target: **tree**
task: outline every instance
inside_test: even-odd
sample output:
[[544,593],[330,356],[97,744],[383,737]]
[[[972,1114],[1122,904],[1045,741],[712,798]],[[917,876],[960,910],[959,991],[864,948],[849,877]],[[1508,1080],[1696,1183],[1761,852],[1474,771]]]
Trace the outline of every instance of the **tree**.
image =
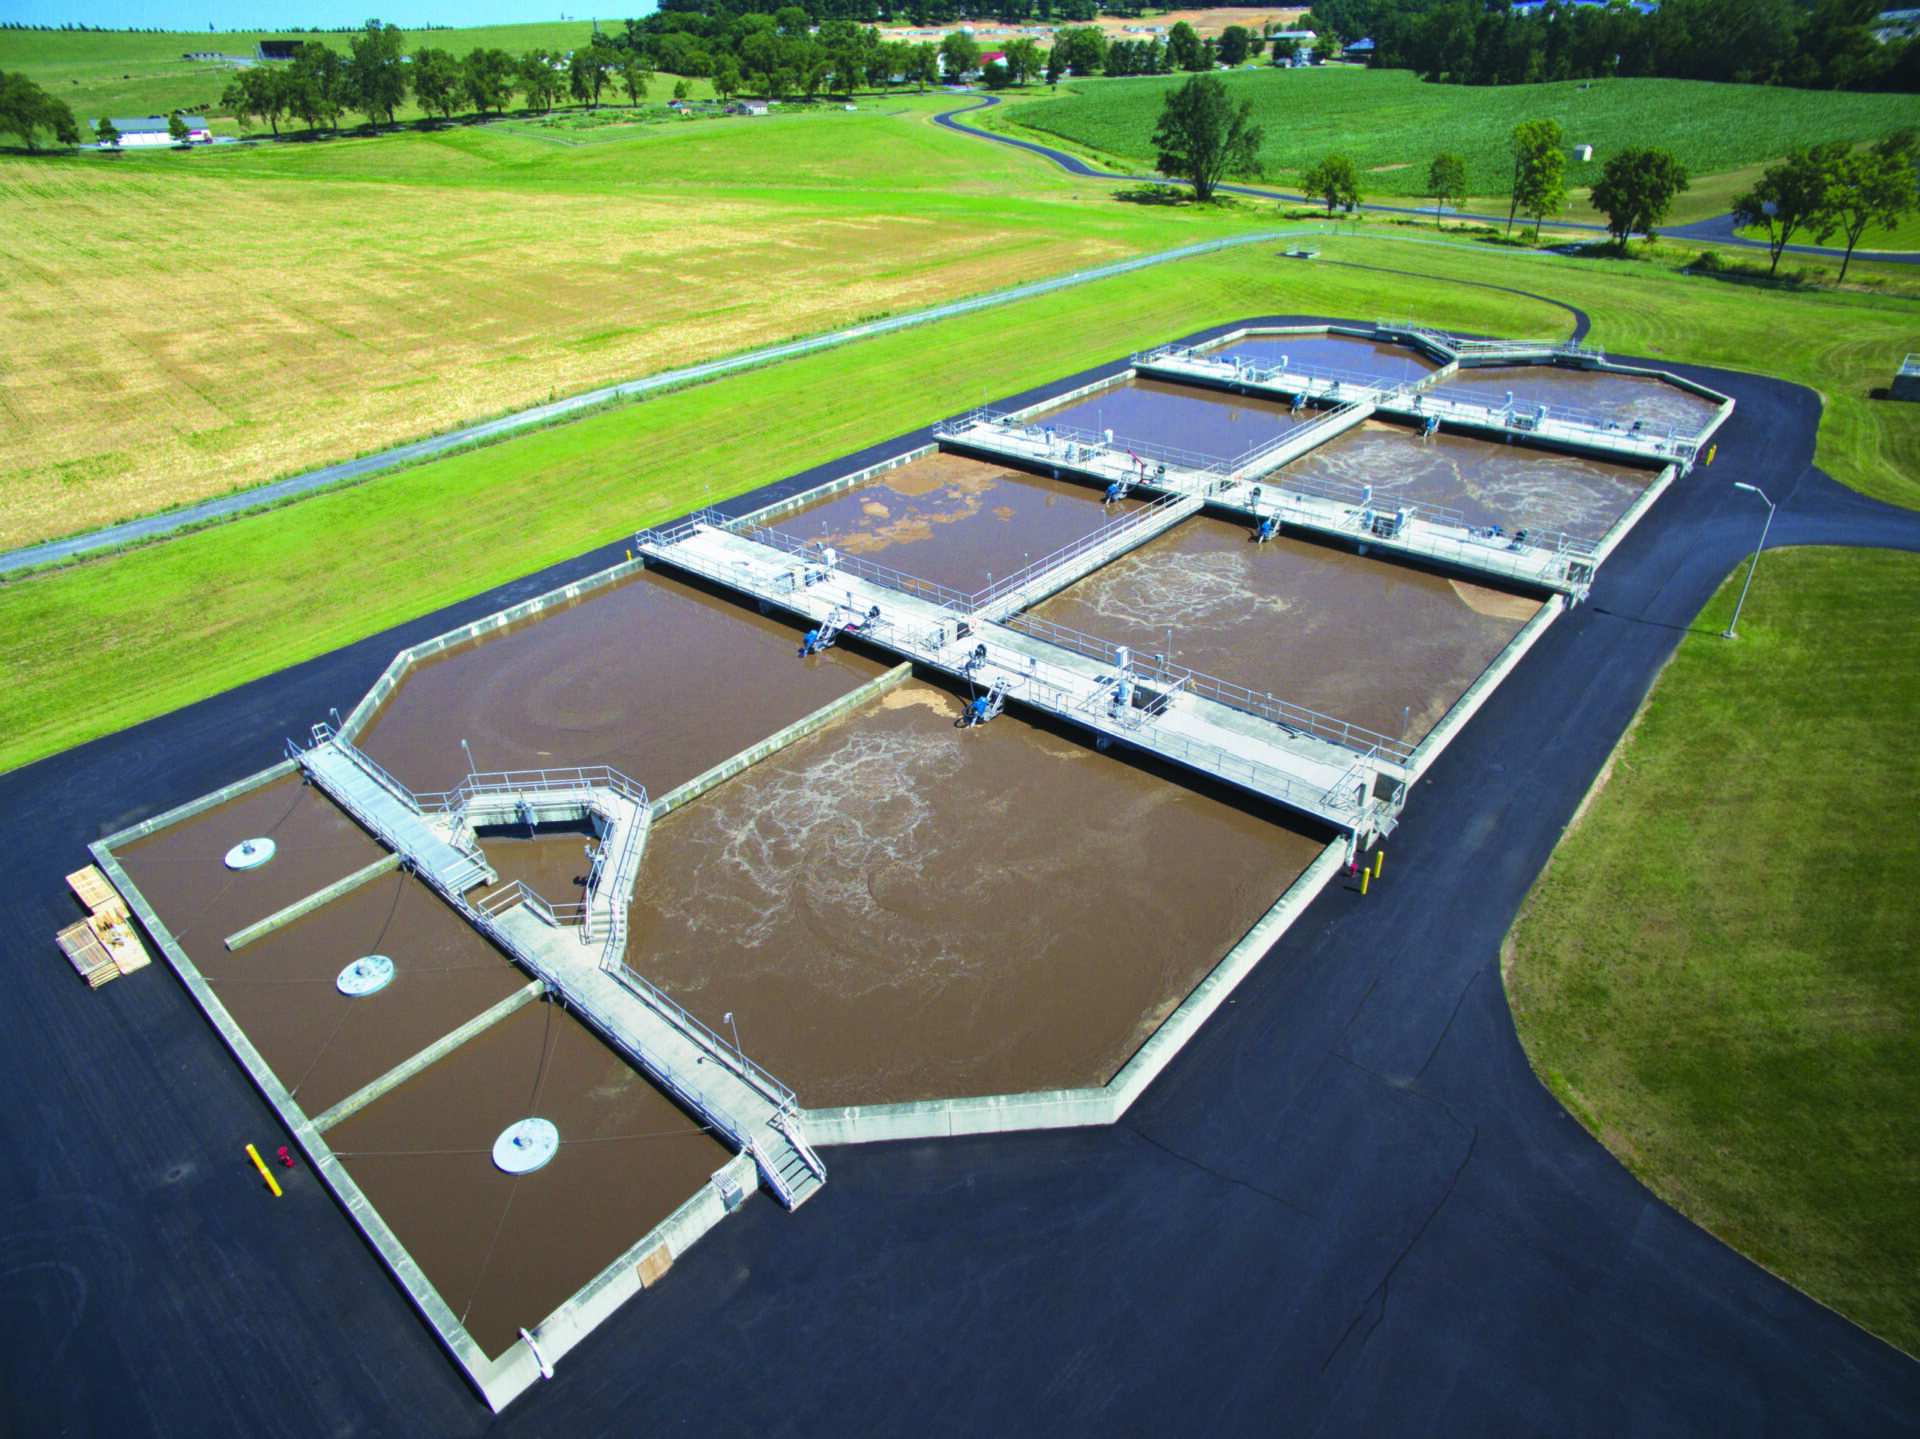
[[692,94],[691,82],[687,79],[683,78],[676,81],[672,93],[673,100],[677,102],[685,102]]
[[168,132],[171,140],[176,146],[187,147],[191,140],[191,131],[180,111],[174,110],[168,116]]
[[1738,228],[1765,227],[1771,257],[1769,275],[1776,273],[1780,257],[1796,231],[1817,224],[1824,206],[1829,155],[1795,146],[1784,161],[1767,168],[1753,189],[1735,197],[1731,210]]
[[292,62],[284,77],[289,111],[305,121],[310,132],[316,132],[324,122],[329,128],[337,128],[339,116],[344,107],[345,63],[338,53],[318,42],[305,42],[296,47]]
[[1623,252],[1630,235],[1643,232],[1650,241],[1657,238],[1655,227],[1663,222],[1676,194],[1689,188],[1689,178],[1683,165],[1667,150],[1628,146],[1605,163],[1601,180],[1593,186],[1590,199],[1594,207],[1608,217],[1608,229]]
[[483,119],[489,111],[502,112],[510,101],[516,87],[519,66],[512,56],[502,49],[476,47],[462,62],[462,85],[468,98]]
[[1466,168],[1464,159],[1448,151],[1435,156],[1430,163],[1426,193],[1433,195],[1436,201],[1436,216],[1445,209],[1449,198],[1464,204],[1466,188]]
[[[629,48],[621,53],[616,63],[616,70],[621,87],[628,94],[631,105],[635,107],[646,97],[653,75],[643,52]],[[739,78],[737,67],[732,72],[732,90],[725,93],[729,95],[738,89]],[[680,99],[679,90],[676,86],[676,97]]]
[[1005,64],[1014,84],[1024,84],[1041,74],[1044,69],[1044,60],[1035,41],[1030,38],[1022,37],[1009,42],[1005,48]]
[[1056,30],[1049,58],[1049,70],[1053,73],[1064,73],[1069,68],[1073,74],[1084,76],[1095,74],[1103,68],[1107,56],[1104,33],[1096,26],[1069,26]]
[[1271,40],[1271,65],[1278,67],[1286,67],[1291,65],[1299,53],[1299,41],[1291,37],[1282,37]]
[[978,68],[981,51],[979,46],[971,35],[963,31],[955,31],[948,34],[940,44],[939,55],[944,64],[945,75],[957,81]]
[[713,78],[714,89],[721,100],[729,101],[741,89],[742,79],[738,64],[733,58],[729,57],[720,62]]
[[1531,216],[1536,212],[1527,205],[1543,205],[1555,211],[1564,195],[1562,182],[1564,174],[1564,134],[1558,123],[1552,120],[1523,121],[1512,132],[1513,154],[1510,211],[1506,232],[1510,235],[1515,214],[1523,211]]
[[121,134],[110,118],[102,117],[95,126],[95,137],[98,144],[116,153],[120,151]]
[[930,41],[915,43],[911,48],[910,62],[906,72],[908,79],[918,83],[920,91],[924,92],[929,83],[937,83],[940,78],[940,63],[941,47]]
[[413,54],[410,65],[413,89],[420,108],[429,115],[438,113],[443,120],[450,119],[453,108],[463,95],[463,87],[460,63],[450,52],[424,46]]
[[364,113],[377,130],[380,116],[384,115],[389,125],[393,125],[397,108],[404,100],[407,90],[407,67],[402,57],[404,34],[398,27],[375,20],[368,20],[363,30],[349,38],[350,57],[346,65],[345,88],[352,108]]
[[1223,81],[1214,76],[1194,76],[1166,95],[1152,141],[1157,153],[1156,167],[1166,175],[1191,182],[1196,201],[1208,202],[1223,176],[1258,174],[1258,152],[1264,133],[1251,121],[1252,101],[1246,100],[1235,110]]
[[1250,52],[1251,32],[1238,24],[1225,27],[1219,38],[1217,52],[1220,63],[1229,67],[1237,66],[1245,62]]
[[78,145],[80,138],[78,124],[66,102],[50,95],[25,75],[0,73],[0,133],[10,133],[18,137],[29,151],[38,151],[38,133],[48,131],[58,145]]
[[554,57],[545,49],[537,47],[525,53],[519,61],[518,79],[529,109],[539,109],[549,113],[562,87],[561,73],[555,69]]
[[1176,70],[1190,72],[1206,71],[1212,68],[1212,61],[1193,26],[1185,21],[1179,21],[1172,26],[1167,37],[1166,52],[1169,64]]
[[1839,280],[1843,282],[1853,253],[1869,226],[1892,230],[1902,216],[1919,206],[1913,154],[1897,135],[1868,152],[1834,154],[1827,163],[1821,208],[1812,227],[1823,244],[1837,229],[1847,241]]
[[1341,51],[1341,46],[1336,36],[1329,31],[1318,35],[1312,47],[1312,56],[1318,62],[1322,63],[1337,58]]
[[1336,207],[1344,206],[1350,209],[1359,201],[1357,172],[1352,160],[1345,155],[1337,152],[1328,155],[1301,176],[1302,193],[1309,199],[1324,198],[1330,214]]

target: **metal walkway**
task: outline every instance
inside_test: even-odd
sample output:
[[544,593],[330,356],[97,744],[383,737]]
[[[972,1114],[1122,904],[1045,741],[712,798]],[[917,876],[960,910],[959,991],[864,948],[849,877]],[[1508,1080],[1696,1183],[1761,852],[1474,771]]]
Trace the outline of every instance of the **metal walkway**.
[[[328,725],[315,725],[311,747],[288,746],[309,777],[397,853],[477,926],[713,1129],[752,1155],[767,1185],[790,1210],[825,1183],[825,1167],[803,1138],[795,1095],[624,963],[628,910],[653,813],[644,789],[611,768],[473,774],[450,793],[415,795]],[[517,880],[476,899],[468,892],[496,878],[471,838],[475,826],[573,822],[591,818],[600,837],[584,901],[554,906]]]
[[[706,516],[669,531],[636,535],[637,552],[821,624],[854,618],[842,628],[866,641],[966,683],[1093,730],[1102,747],[1117,741],[1228,783],[1350,833],[1363,845],[1392,830],[1404,797],[1408,746],[1285,703],[1023,615],[996,622],[962,598],[933,595],[889,584],[876,567],[848,565],[842,557],[807,556],[732,531],[718,516]],[[1046,589],[1044,577],[1024,576],[1021,591]]]
[[1372,549],[1580,598],[1586,594],[1598,563],[1595,543],[1560,533],[1534,530],[1503,533],[1442,505],[1376,503],[1368,486],[1322,477],[1292,474],[1265,480],[1287,462],[1362,422],[1379,408],[1373,399],[1361,399],[1324,414],[1235,461],[1217,461],[1133,441],[1030,423],[993,411],[975,411],[934,427],[943,448],[1017,463],[1026,468],[1107,485],[1119,483],[1240,513],[1253,526],[1267,519],[1352,543],[1364,553]]

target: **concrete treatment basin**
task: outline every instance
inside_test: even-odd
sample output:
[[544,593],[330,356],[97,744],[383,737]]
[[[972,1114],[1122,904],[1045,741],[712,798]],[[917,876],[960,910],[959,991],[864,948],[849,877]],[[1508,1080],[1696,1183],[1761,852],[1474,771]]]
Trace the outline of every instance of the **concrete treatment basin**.
[[1406,427],[1370,420],[1320,446],[1274,473],[1264,483],[1284,490],[1290,477],[1327,478],[1373,487],[1375,506],[1390,509],[1401,503],[1449,508],[1465,515],[1469,523],[1561,532],[1596,542],[1656,477],[1658,472],[1575,455],[1507,445],[1449,432],[1423,437]]
[[[733,1156],[580,1022],[552,1003],[535,1002],[517,1011],[327,1132],[328,1143],[446,1303],[488,1355],[498,1356],[523,1327],[533,1328],[673,1212]],[[529,1117],[545,1118],[559,1129],[559,1149],[545,1166],[516,1178],[494,1165],[491,1148],[507,1127]]]
[[1551,411],[1576,410],[1628,425],[1638,421],[1656,435],[1664,435],[1670,426],[1683,438],[1703,430],[1718,409],[1718,403],[1656,378],[1549,365],[1527,365],[1463,368],[1434,388],[1436,396],[1500,405],[1510,392],[1516,405],[1528,409],[1545,403]]
[[1284,357],[1286,369],[1309,373],[1364,376],[1377,385],[1416,381],[1439,368],[1438,364],[1413,348],[1330,334],[1252,335],[1206,353],[1213,358],[1246,359],[1263,368],[1279,367]]
[[363,750],[418,792],[451,790],[468,772],[465,738],[475,767],[487,771],[610,764],[658,796],[880,674],[883,666],[852,651],[833,651],[801,667],[793,661],[802,630],[678,579],[648,571],[514,626],[455,647],[411,669],[358,737]]
[[1103,507],[1101,492],[1089,486],[1027,474],[957,455],[933,453],[874,477],[871,482],[823,499],[776,521],[770,528],[816,542],[970,595],[1077,540],[1140,506],[1134,499]]
[[1131,379],[1027,419],[1027,424],[1064,426],[1095,433],[1112,430],[1117,440],[1170,448],[1224,462],[1235,460],[1254,449],[1280,439],[1297,426],[1319,417],[1311,407],[1294,416],[1286,403],[1137,378]]
[[1279,812],[1255,810],[1028,720],[1015,708],[980,729],[956,729],[962,701],[945,690],[912,680],[655,824],[632,909],[627,962],[721,1032],[731,1011],[747,1052],[794,1088],[807,1108],[952,1098],[1104,1084],[1320,852],[1328,836],[1303,833]]
[[1034,617],[1131,647],[1144,656],[1167,652],[1171,634],[1171,662],[1385,734],[1415,743],[1429,731],[1539,608],[1541,601],[1325,545],[1284,537],[1256,546],[1247,527],[1201,516],[1183,524],[1034,608]]

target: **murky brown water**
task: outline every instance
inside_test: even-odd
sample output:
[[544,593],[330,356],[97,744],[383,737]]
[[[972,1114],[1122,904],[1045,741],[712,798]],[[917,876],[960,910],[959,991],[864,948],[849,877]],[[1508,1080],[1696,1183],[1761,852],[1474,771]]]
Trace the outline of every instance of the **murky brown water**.
[[590,865],[586,847],[594,842],[589,827],[541,827],[530,840],[524,828],[481,830],[477,839],[502,884],[520,880],[553,905],[581,902]]
[[1656,471],[1448,433],[1425,437],[1399,426],[1370,421],[1321,445],[1273,474],[1266,482],[1283,488],[1289,475],[1314,476],[1373,486],[1377,503],[1390,507],[1399,503],[1444,507],[1462,513],[1469,523],[1557,531],[1597,541],[1657,475]]
[[1412,348],[1332,335],[1275,335],[1249,338],[1209,353],[1222,358],[1246,358],[1267,367],[1278,365],[1284,356],[1289,369],[1340,376],[1346,374],[1365,375],[1377,383],[1394,383],[1416,380],[1440,367]]
[[[387,851],[317,789],[295,776],[278,780],[123,848],[116,857],[185,950],[202,966],[224,953],[224,938],[386,856]],[[222,858],[233,845],[263,835],[276,841],[275,858],[255,870],[226,869]]]
[[[222,1002],[306,1113],[318,1115],[528,983],[529,980],[423,882],[395,873],[371,882],[234,953],[221,948],[196,960]],[[368,954],[384,954],[394,962],[395,976],[384,990],[350,999],[334,983],[344,966]]]
[[1530,407],[1545,403],[1550,410],[1565,407],[1629,424],[1637,419],[1655,434],[1664,434],[1671,425],[1684,437],[1697,432],[1716,413],[1715,403],[1657,379],[1559,367],[1535,365],[1462,369],[1434,389],[1436,394],[1498,405],[1510,392],[1516,405]]
[[460,647],[412,670],[360,737],[364,750],[420,792],[451,789],[468,771],[460,740],[468,740],[475,766],[485,771],[608,764],[660,795],[881,673],[883,666],[852,651],[837,648],[803,663],[795,655],[801,630],[652,571],[515,628]]
[[1101,491],[1088,485],[1025,474],[956,455],[935,453],[876,477],[871,484],[846,491],[780,519],[772,528],[810,540],[822,540],[840,550],[970,595],[1079,539],[1140,506],[1141,500],[1129,500],[1103,507]]
[[745,1050],[815,1107],[1039,1090],[1104,1083],[1316,856],[1321,845],[1267,812],[1253,813],[1025,721],[1014,709],[980,729],[957,731],[958,699],[916,681],[754,768],[654,826],[636,893],[627,961],[715,1027],[732,1010]]
[[[534,1327],[695,1193],[732,1155],[580,1023],[551,1003],[532,1002],[332,1130],[325,1138],[443,1298],[489,1355],[497,1356],[516,1338],[519,1327]],[[529,1116],[555,1123],[562,1143],[552,1162],[516,1179],[493,1166],[490,1147],[507,1126]]]
[[1197,516],[1036,607],[1035,616],[1152,654],[1166,652],[1170,627],[1173,662],[1385,734],[1414,741],[1426,734],[1536,610],[1540,602],[1337,549],[1284,538],[1255,546],[1247,528]]
[[[1286,404],[1198,388],[1133,379],[1044,413],[1028,423],[1060,425],[1090,432],[1114,431],[1116,442],[1128,441],[1180,451],[1218,461],[1236,460],[1255,448],[1280,439],[1297,425]],[[1318,412],[1307,408],[1296,418],[1299,424],[1317,418]]]

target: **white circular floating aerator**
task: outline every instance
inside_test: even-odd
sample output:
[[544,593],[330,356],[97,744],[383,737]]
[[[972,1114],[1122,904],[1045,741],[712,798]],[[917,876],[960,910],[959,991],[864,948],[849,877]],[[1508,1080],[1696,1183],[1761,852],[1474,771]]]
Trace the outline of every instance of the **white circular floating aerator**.
[[395,974],[393,961],[387,956],[375,954],[355,960],[341,971],[335,985],[341,993],[350,997],[361,997],[372,994],[386,987]]
[[506,1173],[520,1175],[539,1169],[551,1160],[557,1150],[559,1139],[557,1128],[550,1121],[531,1117],[511,1125],[496,1140],[492,1150],[492,1158],[495,1165]]
[[230,849],[223,858],[227,868],[238,870],[252,869],[263,865],[273,858],[276,851],[276,844],[271,838],[260,837],[246,840]]

